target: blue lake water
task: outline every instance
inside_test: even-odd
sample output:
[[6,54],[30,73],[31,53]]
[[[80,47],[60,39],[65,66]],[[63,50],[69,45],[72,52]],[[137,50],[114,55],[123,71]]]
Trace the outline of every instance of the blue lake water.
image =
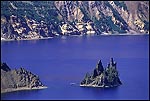
[[[41,80],[48,88],[43,90],[23,91],[13,92],[5,94],[1,94],[1,100],[8,99],[59,99],[114,99],[112,100],[121,99],[149,99],[149,35],[140,35],[138,36],[106,36],[74,37],[56,38],[43,40],[21,41],[1,42],[1,61],[7,63],[9,67],[14,68],[18,68],[22,66],[33,73],[39,75]],[[79,83],[84,77],[86,72],[92,72],[96,65],[99,59],[101,59],[104,67],[106,66],[112,56],[117,63],[117,68],[119,72],[120,78],[123,84],[118,87],[108,89],[100,88],[87,88],[79,87]],[[74,85],[70,85],[70,83],[77,83]]]

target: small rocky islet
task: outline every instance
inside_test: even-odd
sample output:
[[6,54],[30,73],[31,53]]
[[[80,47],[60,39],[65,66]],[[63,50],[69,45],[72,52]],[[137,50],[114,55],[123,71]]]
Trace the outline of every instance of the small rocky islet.
[[39,78],[40,77],[32,73],[24,68],[20,67],[22,68],[11,70],[9,67],[6,63],[1,63],[1,93],[11,92],[15,91],[26,90],[41,89],[47,88],[47,87],[43,85]]
[[81,81],[80,86],[83,87],[98,87],[105,88],[114,87],[122,85],[122,82],[120,81],[119,74],[117,70],[116,65],[117,63],[113,61],[113,58],[111,58],[110,62],[104,70],[104,68],[102,64],[101,60],[99,60],[98,64],[97,64],[95,69],[94,70],[91,74],[87,73],[86,74],[83,80]]

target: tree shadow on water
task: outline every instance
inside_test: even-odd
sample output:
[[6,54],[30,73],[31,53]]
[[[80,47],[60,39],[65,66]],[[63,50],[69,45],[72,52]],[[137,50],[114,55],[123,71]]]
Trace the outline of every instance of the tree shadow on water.
[[88,95],[92,97],[89,98],[98,99],[118,99],[119,95],[119,94],[118,90],[119,92],[119,87],[104,88],[92,87],[82,87],[81,87],[83,91],[84,89],[84,92],[88,94]]

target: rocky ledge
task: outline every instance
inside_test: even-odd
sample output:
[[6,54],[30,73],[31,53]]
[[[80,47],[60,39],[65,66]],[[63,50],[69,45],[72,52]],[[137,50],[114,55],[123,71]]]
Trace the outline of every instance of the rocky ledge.
[[6,63],[1,63],[1,93],[11,92],[13,91],[26,90],[41,89],[47,88],[47,87],[43,85],[38,76],[23,68],[16,69],[12,70],[8,67]]
[[111,87],[120,86],[122,84],[119,78],[119,76],[118,72],[116,68],[116,62],[113,61],[113,58],[111,58],[111,60],[107,67],[104,69],[102,63],[100,59],[96,67],[92,73],[91,74],[87,73],[86,72],[85,78],[81,81],[80,86],[93,87],[103,87],[103,88],[107,87]]

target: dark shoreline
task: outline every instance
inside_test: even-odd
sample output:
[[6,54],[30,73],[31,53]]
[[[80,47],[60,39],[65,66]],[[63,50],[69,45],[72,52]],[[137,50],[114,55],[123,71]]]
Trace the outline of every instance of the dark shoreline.
[[20,91],[28,90],[32,90],[45,89],[49,87],[44,86],[40,86],[38,87],[31,88],[25,87],[21,87],[16,89],[12,89],[11,87],[11,89],[7,89],[1,90],[1,94],[5,94],[6,93]]
[[[89,37],[87,36],[135,36],[148,35],[149,37],[149,34],[113,34],[105,35],[107,34],[103,34],[99,35],[85,35],[85,36]],[[55,38],[57,37],[46,37],[46,38],[32,39],[22,39],[18,40],[12,39],[5,39],[1,40],[1,42],[10,41],[18,41],[31,40],[42,40]],[[84,35],[70,35],[68,36],[56,36],[58,37],[62,37],[60,38],[65,37],[71,37],[69,36],[74,37],[83,37]]]

